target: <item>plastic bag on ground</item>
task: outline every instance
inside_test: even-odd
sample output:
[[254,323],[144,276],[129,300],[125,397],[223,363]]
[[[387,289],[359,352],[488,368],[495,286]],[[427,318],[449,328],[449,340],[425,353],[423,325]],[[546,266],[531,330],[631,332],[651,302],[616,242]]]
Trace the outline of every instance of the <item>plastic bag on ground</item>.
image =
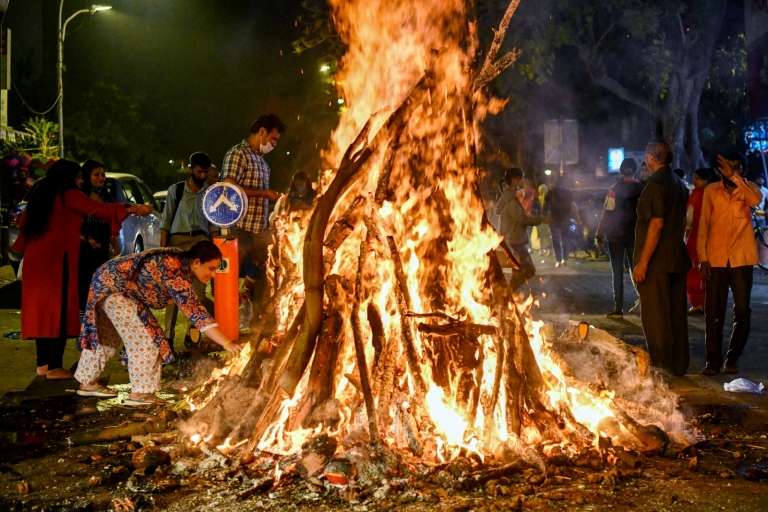
[[239,327],[240,331],[249,331],[253,314],[252,303],[249,297],[244,300],[241,299],[240,303],[239,312]]
[[742,378],[738,378],[728,383],[724,383],[724,387],[725,391],[731,392],[752,393],[756,393],[761,394],[764,388],[763,383],[755,383],[746,379]]

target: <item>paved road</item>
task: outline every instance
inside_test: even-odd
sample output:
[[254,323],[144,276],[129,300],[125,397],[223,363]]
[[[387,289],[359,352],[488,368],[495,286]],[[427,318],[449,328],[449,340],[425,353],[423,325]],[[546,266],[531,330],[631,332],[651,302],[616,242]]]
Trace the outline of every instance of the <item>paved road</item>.
[[[552,259],[538,257],[534,260],[538,268],[532,287],[541,305],[533,310],[533,316],[563,327],[570,319],[587,322],[610,333],[626,342],[639,346],[645,346],[639,314],[625,314],[624,320],[613,320],[605,318],[605,314],[613,309],[611,270],[608,262],[583,259],[571,260],[568,267],[555,268]],[[739,364],[742,377],[760,380],[768,384],[768,273],[756,267],[752,299],[752,326],[750,338]],[[705,364],[704,315],[689,316],[689,335],[691,355],[690,373],[698,373]],[[632,306],[637,298],[628,275],[625,275],[625,312]],[[729,307],[724,338],[729,339],[732,323],[732,303],[729,297]],[[726,382],[734,377],[719,375],[713,380]]]
[[[586,321],[629,343],[644,347],[639,315],[626,314],[623,320],[608,320],[603,315],[613,308],[610,266],[606,260],[571,259],[569,267],[555,268],[553,258],[534,257],[538,275],[534,277],[533,288],[539,304],[531,312],[535,318],[549,322],[562,329],[571,320]],[[8,391],[25,389],[34,379],[34,343],[30,341],[7,339],[3,334],[20,330],[20,283],[15,281],[10,266],[0,267],[0,345],[3,354],[0,358],[0,398]],[[756,268],[752,305],[753,309],[751,337],[740,363],[741,376],[768,384],[768,274]],[[697,374],[704,365],[704,316],[689,316],[691,351],[690,374]],[[111,383],[128,383],[126,373],[115,357],[107,369]],[[627,276],[625,276],[625,310],[629,309],[637,297]],[[78,353],[70,341],[65,354],[65,365],[69,367],[77,361]],[[731,376],[719,375],[707,381],[715,384],[733,380]],[[176,347],[182,347],[183,329],[178,329]],[[726,322],[726,339],[729,335],[732,317],[730,310]],[[162,325],[164,312],[156,312]]]

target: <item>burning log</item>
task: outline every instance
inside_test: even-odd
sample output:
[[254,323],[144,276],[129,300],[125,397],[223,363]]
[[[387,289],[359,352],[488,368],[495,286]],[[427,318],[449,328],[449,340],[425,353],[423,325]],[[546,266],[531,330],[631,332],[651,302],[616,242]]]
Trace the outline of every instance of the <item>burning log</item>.
[[355,297],[353,304],[351,318],[354,342],[358,369],[360,377],[360,382],[364,398],[368,420],[368,425],[371,442],[375,443],[379,441],[379,434],[377,424],[377,417],[371,389],[368,369],[363,342],[363,334],[360,316],[360,305],[363,300],[363,286],[362,277],[366,259],[366,255],[368,251],[366,242],[361,242],[357,276],[356,284]]
[[403,401],[399,407],[399,415],[401,422],[405,439],[412,453],[418,457],[421,457],[423,452],[422,448],[422,444],[419,438],[419,430],[415,419],[410,409],[410,405],[407,401]]
[[397,247],[393,237],[388,236],[387,239],[390,251],[390,255],[395,267],[395,276],[397,285],[395,288],[395,294],[401,321],[401,338],[408,365],[409,371],[413,379],[416,394],[420,403],[426,395],[427,389],[421,371],[419,363],[419,356],[416,349],[410,324],[406,313],[411,309],[411,302],[406,280],[403,272],[402,265]]
[[339,276],[330,276],[326,283],[327,294],[331,303],[326,310],[326,314],[316,352],[311,367],[307,389],[294,426],[302,425],[306,427],[314,426],[311,420],[311,414],[315,407],[332,397],[334,378],[334,371],[339,353],[342,329],[344,321],[342,315],[339,311],[344,309],[344,295],[343,284]]

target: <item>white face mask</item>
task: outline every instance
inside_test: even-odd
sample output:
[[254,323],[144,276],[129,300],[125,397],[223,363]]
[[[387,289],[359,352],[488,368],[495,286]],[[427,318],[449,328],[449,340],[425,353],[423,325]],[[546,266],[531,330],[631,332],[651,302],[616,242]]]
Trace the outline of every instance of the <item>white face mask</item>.
[[260,147],[259,151],[263,154],[265,155],[272,151],[274,148],[271,143],[271,142],[267,141],[266,145],[260,142]]

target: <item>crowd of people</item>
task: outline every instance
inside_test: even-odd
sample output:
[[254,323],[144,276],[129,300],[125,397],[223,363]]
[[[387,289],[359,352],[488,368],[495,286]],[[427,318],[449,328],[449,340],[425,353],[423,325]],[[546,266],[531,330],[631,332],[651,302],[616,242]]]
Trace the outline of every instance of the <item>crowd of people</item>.
[[[155,394],[160,388],[162,364],[175,361],[173,342],[179,308],[189,320],[185,340],[197,341],[202,333],[234,355],[242,349],[220,330],[212,315],[212,305],[204,290],[221,263],[221,252],[212,240],[217,228],[203,215],[202,200],[206,189],[219,180],[237,184],[249,198],[247,212],[232,232],[239,242],[241,268],[252,284],[264,282],[255,278],[264,273],[273,234],[268,227],[269,204],[280,199],[276,213],[309,210],[316,194],[306,173],[296,173],[286,197],[270,187],[270,169],[263,157],[276,147],[286,126],[273,114],[261,116],[252,125],[247,137],[225,154],[220,175],[207,154],[198,151],[190,157],[189,178],[169,187],[161,225],[160,248],[120,257],[117,236],[128,215],[150,216],[153,206],[115,203],[106,188],[105,166],[91,159],[82,165],[67,159],[58,160],[30,188],[27,206],[19,222],[21,232],[13,248],[25,255],[22,282],[22,338],[36,340],[37,374],[54,380],[75,378],[80,384],[78,395],[108,398],[117,394],[99,381],[107,361],[123,346],[121,358],[127,366],[132,389],[124,404],[133,406],[163,403]],[[76,337],[81,354],[74,374],[62,365],[67,339]],[[166,325],[162,329],[151,310],[166,309]],[[255,306],[263,302],[265,289],[257,285],[253,293]]]
[[[701,374],[738,373],[738,361],[749,337],[751,310],[750,305],[754,265],[759,261],[753,226],[753,209],[762,210],[768,195],[762,175],[753,183],[746,179],[746,159],[736,153],[718,157],[718,168],[698,168],[693,174],[693,188],[686,184],[684,171],[671,169],[673,155],[671,146],[665,142],[650,142],[639,172],[635,160],[625,159],[620,168],[621,179],[611,187],[606,196],[595,242],[600,252],[606,251],[612,267],[614,308],[606,316],[613,319],[623,318],[625,268],[629,269],[632,282],[640,298],[628,311],[640,310],[641,322],[652,364],[676,375],[685,375],[689,365],[688,314],[705,314],[706,365]],[[512,168],[506,171],[503,182],[504,189],[495,209],[500,221],[500,231],[508,245],[519,257],[520,267],[512,271],[510,286],[516,290],[536,273],[529,251],[529,226],[538,226],[538,232],[551,231],[556,266],[568,265],[568,228],[578,216],[578,209],[561,177],[547,192],[546,184],[538,215],[526,210],[527,188],[523,184],[523,170]],[[727,352],[723,357],[723,331],[729,290],[734,296],[734,325]]]

